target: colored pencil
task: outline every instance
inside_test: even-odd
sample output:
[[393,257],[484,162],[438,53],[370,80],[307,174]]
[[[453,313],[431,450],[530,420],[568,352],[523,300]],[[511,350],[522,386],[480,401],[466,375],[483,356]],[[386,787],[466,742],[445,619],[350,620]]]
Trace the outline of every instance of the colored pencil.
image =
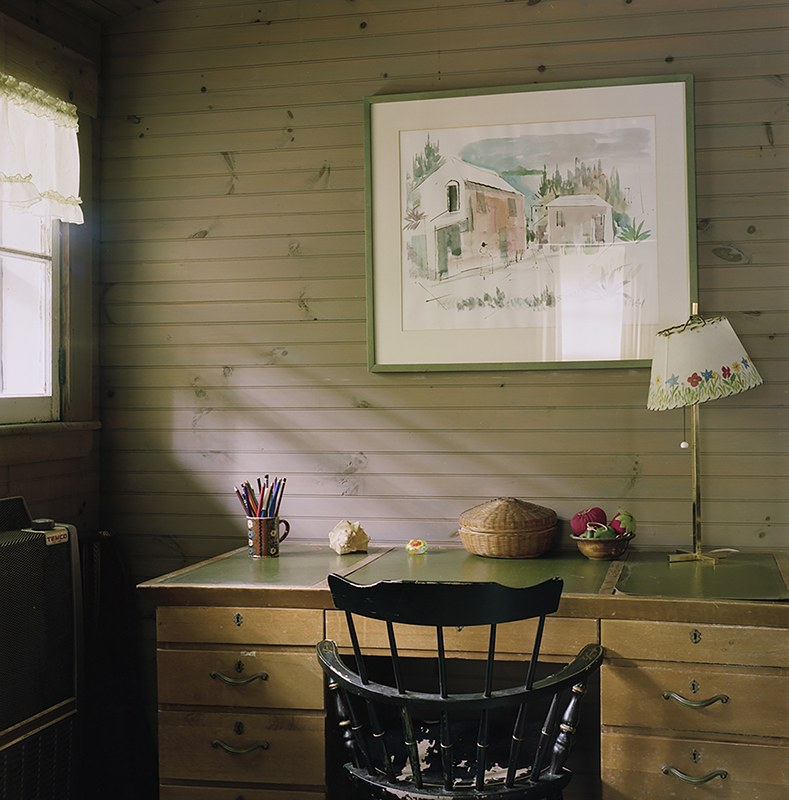
[[249,510],[246,504],[246,502],[241,492],[238,487],[234,487],[235,492],[239,499],[248,517],[249,515]]
[[273,513],[272,512],[271,516],[277,516],[279,512],[279,508],[281,503],[285,485],[287,478],[283,478],[280,487]]
[[274,476],[272,480],[268,474],[262,480],[259,476],[255,479],[257,486],[257,496],[251,481],[244,481],[238,486],[234,486],[235,493],[239,499],[246,515],[250,517],[272,517],[278,515],[287,479]]

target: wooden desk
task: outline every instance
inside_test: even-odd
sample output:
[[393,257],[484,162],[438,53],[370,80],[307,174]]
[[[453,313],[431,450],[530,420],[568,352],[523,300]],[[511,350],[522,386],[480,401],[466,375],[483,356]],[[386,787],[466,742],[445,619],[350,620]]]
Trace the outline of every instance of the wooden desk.
[[[411,557],[402,549],[372,548],[369,554],[337,555],[328,548],[285,544],[280,559],[249,559],[244,548],[143,584],[139,587],[157,607],[160,800],[317,800],[326,796],[324,682],[314,654],[315,642],[327,636],[342,644],[345,634],[340,613],[333,608],[325,578],[335,571],[363,584],[386,578],[491,581],[526,586],[556,574],[566,583],[559,610],[546,624],[543,651],[549,660],[561,660],[576,653],[585,642],[600,641],[607,650],[600,682],[601,781],[576,781],[571,796],[606,800],[721,797],[730,800],[786,800],[789,788],[789,602],[757,599],[766,580],[743,555],[740,572],[754,577],[742,600],[703,596],[718,584],[733,586],[734,562],[709,582],[693,564],[675,565],[664,576],[661,555],[631,553],[628,562],[590,562],[574,552],[520,560],[481,559],[460,549],[433,550]],[[466,659],[485,649],[471,629],[448,633],[448,647]],[[514,623],[498,637],[504,652],[520,658],[523,623]],[[362,631],[363,646],[374,653],[384,644],[373,624]],[[771,573],[786,590],[787,556],[778,556]],[[403,646],[416,656],[422,651],[418,636],[404,632]],[[622,587],[665,589],[669,595],[622,593]],[[689,785],[677,773],[694,777],[714,775],[705,784]],[[701,709],[686,705],[724,695]]]

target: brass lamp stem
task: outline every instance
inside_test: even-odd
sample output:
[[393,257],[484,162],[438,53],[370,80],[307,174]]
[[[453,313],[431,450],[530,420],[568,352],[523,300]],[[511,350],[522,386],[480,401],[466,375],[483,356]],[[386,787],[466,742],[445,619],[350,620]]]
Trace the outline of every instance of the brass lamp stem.
[[691,457],[692,461],[691,472],[693,490],[692,499],[692,540],[693,548],[692,552],[682,552],[669,555],[669,562],[694,561],[703,561],[717,565],[727,554],[708,555],[702,553],[701,508],[700,470],[699,423],[699,403],[691,405]]
[[701,545],[702,541],[701,528],[701,502],[700,469],[699,426],[699,403],[691,405],[691,453],[692,463],[691,472],[693,489],[692,508],[692,534],[693,552],[697,557],[701,555]]

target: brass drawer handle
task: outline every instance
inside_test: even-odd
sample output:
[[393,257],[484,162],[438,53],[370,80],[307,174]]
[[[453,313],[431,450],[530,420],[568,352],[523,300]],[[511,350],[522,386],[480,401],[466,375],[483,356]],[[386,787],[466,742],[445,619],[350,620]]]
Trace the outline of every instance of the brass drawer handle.
[[679,704],[689,708],[698,709],[705,708],[712,705],[717,702],[728,703],[729,697],[724,694],[719,694],[705,700],[696,701],[687,699],[673,692],[665,691],[662,696],[667,700],[672,699],[676,700]]
[[259,672],[245,678],[234,678],[227,676],[220,672],[216,671],[212,671],[209,676],[212,678],[218,678],[228,685],[235,686],[240,686],[245,685],[259,678],[262,682],[268,679],[268,674],[264,672]]
[[245,755],[252,752],[257,748],[268,749],[268,742],[260,741],[246,748],[236,748],[226,744],[220,740],[213,740],[211,743],[213,747],[217,748],[218,747],[233,755]]
[[673,775],[683,782],[694,785],[698,785],[706,783],[719,776],[722,780],[728,778],[728,772],[721,769],[715,770],[705,775],[696,777],[685,774],[678,770],[672,767],[664,765],[660,770],[667,775]]

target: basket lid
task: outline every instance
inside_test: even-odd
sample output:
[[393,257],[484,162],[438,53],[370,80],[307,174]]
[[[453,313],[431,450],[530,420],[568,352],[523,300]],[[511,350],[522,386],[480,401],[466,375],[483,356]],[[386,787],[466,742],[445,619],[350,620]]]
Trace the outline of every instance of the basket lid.
[[465,510],[459,517],[460,526],[470,531],[500,533],[517,533],[541,531],[556,524],[557,516],[553,510],[531,503],[514,498],[498,498]]

